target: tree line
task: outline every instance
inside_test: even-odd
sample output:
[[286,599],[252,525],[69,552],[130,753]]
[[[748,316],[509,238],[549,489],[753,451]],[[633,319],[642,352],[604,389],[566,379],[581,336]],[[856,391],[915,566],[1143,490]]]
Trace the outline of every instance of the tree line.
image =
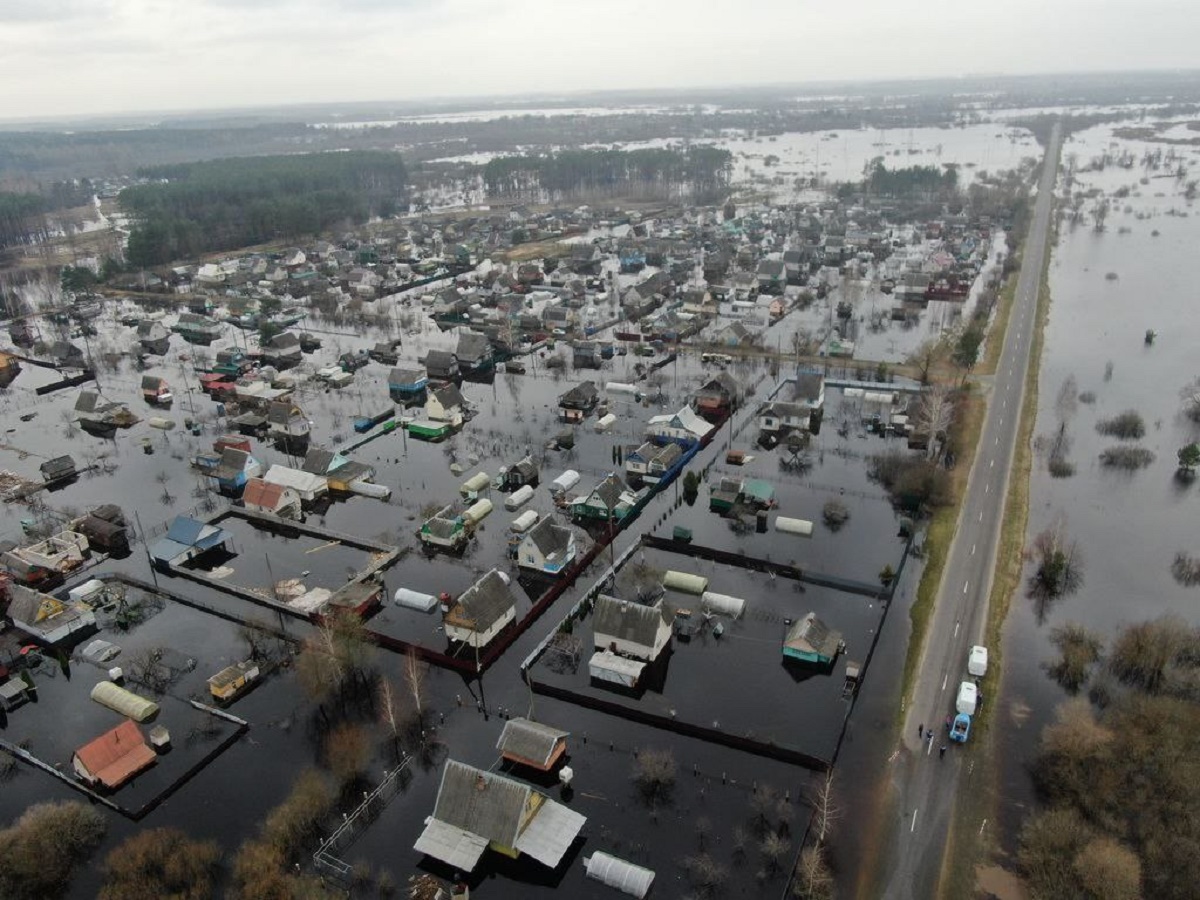
[[398,154],[376,151],[355,152],[240,158],[162,166],[144,170],[140,174],[154,181],[125,189],[120,195],[121,205],[137,222],[130,235],[126,255],[130,264],[142,267],[275,240],[314,235],[340,224],[360,224],[372,217],[394,215],[407,183],[407,170]]
[[587,196],[635,196],[673,198],[685,196],[699,199],[720,196],[728,186],[732,168],[732,153],[710,146],[695,146],[684,150],[652,149],[630,150],[569,150],[556,153],[496,157],[484,167],[484,180],[489,195],[497,198],[530,201],[554,201]]
[[36,191],[0,191],[0,249],[31,243],[48,238],[52,229],[46,217],[48,213],[90,202],[92,194],[92,185],[86,180],[72,182],[55,182]]

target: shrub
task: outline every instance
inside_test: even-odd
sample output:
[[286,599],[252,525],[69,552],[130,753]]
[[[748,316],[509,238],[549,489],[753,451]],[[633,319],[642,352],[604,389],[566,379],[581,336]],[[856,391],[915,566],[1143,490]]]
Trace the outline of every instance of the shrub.
[[1104,450],[1099,457],[1102,465],[1109,468],[1116,468],[1128,471],[1134,471],[1149,465],[1155,460],[1155,453],[1143,447],[1116,446]]
[[843,502],[832,498],[824,504],[822,513],[825,525],[832,531],[836,532],[841,529],[850,518],[850,511]]
[[637,755],[633,775],[634,781],[644,800],[651,805],[668,798],[674,786],[676,775],[676,763],[672,751],[651,749],[642,751]]
[[32,805],[10,826],[0,831],[0,896],[8,900],[42,900],[63,895],[76,866],[87,859],[103,837],[106,826],[102,815],[93,808],[79,802],[58,801]]
[[171,828],[156,828],[135,834],[111,851],[105,861],[106,880],[98,896],[100,900],[158,900],[164,896],[177,900],[204,900],[212,896],[214,872],[220,857],[220,849],[213,841],[192,841],[184,832]]
[[344,784],[351,782],[362,775],[366,770],[371,758],[371,744],[369,732],[362,726],[348,723],[344,723],[331,730],[325,740],[325,751],[326,763],[337,779]]
[[1173,577],[1183,586],[1190,587],[1200,585],[1200,558],[1188,554],[1180,550],[1176,555],[1173,561],[1171,569]]
[[1092,666],[1098,661],[1102,644],[1099,638],[1079,624],[1069,623],[1053,629],[1050,640],[1060,650],[1060,658],[1054,663],[1047,665],[1048,673],[1065,689],[1071,693],[1076,693],[1088,679]]
[[1097,422],[1096,428],[1099,433],[1106,436],[1116,437],[1123,440],[1134,440],[1142,438],[1145,434],[1145,426],[1141,415],[1135,410],[1129,409],[1109,419],[1104,419]]

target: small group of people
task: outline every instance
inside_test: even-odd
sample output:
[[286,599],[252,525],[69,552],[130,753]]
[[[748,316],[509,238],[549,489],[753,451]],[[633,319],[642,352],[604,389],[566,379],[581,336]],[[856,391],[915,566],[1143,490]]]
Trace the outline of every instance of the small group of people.
[[[919,740],[924,738],[928,747],[932,746],[934,734],[932,728],[926,729],[923,723],[918,724],[918,736]],[[939,758],[943,758],[947,750],[947,745],[943,743],[939,749]],[[952,718],[947,716],[945,724],[948,733],[952,724]]]

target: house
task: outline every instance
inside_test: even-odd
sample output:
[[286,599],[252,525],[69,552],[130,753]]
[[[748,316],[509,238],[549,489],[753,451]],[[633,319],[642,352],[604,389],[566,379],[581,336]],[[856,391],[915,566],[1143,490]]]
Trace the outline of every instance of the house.
[[63,600],[19,584],[11,584],[9,588],[9,604],[7,615],[17,629],[45,645],[52,646],[64,641],[73,635],[95,628],[96,618],[91,608],[79,601]]
[[585,817],[521,782],[449,759],[445,765],[434,810],[413,848],[463,872],[473,871],[486,849],[491,848],[513,859],[525,855],[552,869],[558,866],[576,840],[586,821]]
[[181,335],[185,341],[192,344],[208,346],[221,337],[223,329],[219,323],[205,316],[190,312],[180,313],[179,318],[172,330]]
[[157,355],[164,355],[169,351],[170,332],[157,320],[142,320],[137,327],[137,338],[140,345],[146,353]]
[[446,506],[424,522],[418,534],[421,542],[434,547],[456,549],[465,544],[470,535],[462,516],[455,512],[453,506]]
[[819,416],[823,411],[825,396],[825,378],[823,374],[815,372],[798,372],[794,381],[793,394],[793,402],[800,404],[807,408],[810,412]]
[[714,336],[714,342],[721,345],[730,347],[747,346],[753,343],[754,337],[744,324],[739,321],[734,321],[719,330]]
[[264,482],[292,489],[298,496],[302,503],[312,503],[329,491],[328,479],[324,476],[276,464],[271,466],[263,477]]
[[151,546],[150,554],[155,567],[164,570],[187,563],[215,551],[227,551],[227,543],[232,536],[222,528],[185,516],[177,516],[171,523],[164,537]]
[[586,275],[597,274],[603,257],[599,247],[591,243],[572,244],[570,259],[570,267],[576,273]]
[[223,494],[236,495],[240,493],[249,479],[262,474],[262,464],[245,450],[227,447],[222,450],[220,462],[210,475],[217,481],[218,488]]
[[555,524],[551,518],[544,518],[523,535],[517,549],[517,559],[520,567],[551,576],[557,576],[574,561],[576,554],[576,543],[574,534],[570,528]]
[[461,427],[467,419],[467,407],[466,402],[458,388],[452,384],[447,384],[430,392],[425,403],[425,409],[426,417],[434,422],[444,423],[453,428]]
[[591,678],[629,688],[635,688],[644,683],[647,670],[663,658],[671,640],[671,626],[660,603],[645,605],[601,594],[597,601],[592,617],[594,653],[589,662],[589,674]]
[[119,507],[109,504],[98,507],[87,515],[74,520],[70,524],[70,530],[85,537],[89,547],[111,554],[122,554],[129,550],[127,529],[124,517]]
[[597,369],[601,368],[602,358],[600,345],[594,341],[578,341],[573,344],[573,365],[574,369],[589,368]]
[[817,617],[814,612],[809,612],[806,616],[796,621],[789,629],[783,645],[782,652],[785,660],[793,660],[823,666],[831,666],[837,656],[845,647],[840,633],[831,629]]
[[453,601],[442,616],[447,638],[478,648],[485,646],[516,618],[516,601],[510,589],[508,577],[497,569],[492,569],[473,584]]
[[439,381],[457,381],[461,378],[459,360],[455,354],[447,351],[437,350],[430,350],[422,361],[428,373],[428,378]]
[[247,479],[242,497],[242,504],[244,508],[277,516],[281,518],[298,519],[301,514],[301,500],[299,495],[293,488],[280,484],[273,484],[257,477]]
[[20,360],[16,356],[10,353],[0,352],[0,388],[7,388],[21,372]]
[[656,483],[664,477],[676,464],[683,454],[683,449],[678,443],[672,442],[662,446],[647,442],[625,455],[625,470],[631,484]]
[[637,506],[648,495],[648,489],[644,488],[636,492],[628,489],[617,474],[610,473],[584,497],[576,497],[570,504],[572,516],[576,518],[619,522],[632,513]]
[[454,355],[457,359],[460,372],[464,374],[476,374],[484,372],[492,368],[494,364],[494,352],[491,344],[486,335],[476,331],[460,331],[457,347]]
[[75,418],[84,430],[96,435],[111,436],[119,426],[127,428],[140,421],[124,405],[106,400],[99,393],[92,391],[81,391],[74,406]]
[[766,259],[759,262],[756,272],[757,285],[760,292],[764,293],[777,294],[781,292],[785,284],[786,279],[784,262],[780,260]]
[[28,699],[28,687],[22,678],[14,676],[0,683],[0,710],[10,711],[19,706]]
[[144,401],[149,404],[157,406],[169,406],[172,402],[173,396],[167,381],[159,376],[143,375],[141,381],[141,389]]
[[307,451],[301,470],[305,472],[325,477],[329,489],[334,491],[349,492],[355,482],[370,481],[375,475],[375,468],[368,464],[351,460],[342,453],[314,446]]
[[139,773],[154,764],[157,758],[155,752],[146,742],[139,728],[133,721],[127,719],[119,725],[76,750],[72,758],[72,767],[79,778],[91,786],[115,790]]
[[281,371],[298,365],[302,358],[302,351],[299,338],[294,332],[286,331],[275,335],[269,340],[263,348],[263,360]]
[[504,760],[545,772],[550,772],[567,751],[566,740],[570,733],[521,717],[507,720],[496,746]]
[[586,381],[575,385],[558,397],[559,420],[570,423],[581,422],[597,405],[599,401],[599,394],[595,383],[591,381]]
[[56,341],[49,347],[49,354],[51,358],[59,367],[80,368],[86,368],[86,358],[83,350],[72,343],[65,341]]
[[767,402],[759,411],[758,416],[760,432],[777,436],[792,431],[809,431],[812,412],[804,403],[793,403],[778,401]]
[[75,462],[69,454],[49,459],[39,466],[39,470],[45,483],[49,484],[73,478],[77,473]]
[[226,667],[208,679],[209,690],[213,698],[219,702],[230,702],[244,692],[258,679],[260,672],[257,664],[251,660],[239,662]]
[[399,360],[397,349],[399,341],[385,341],[377,342],[368,352],[369,356],[372,360],[385,365],[395,366]]
[[669,442],[675,442],[687,448],[701,442],[716,426],[700,417],[691,407],[685,406],[675,413],[653,416],[648,421],[645,435],[648,440],[660,445]]
[[504,485],[510,490],[515,490],[527,485],[534,487],[538,486],[540,475],[538,464],[528,455],[509,467],[504,475]]
[[65,574],[80,567],[89,554],[89,544],[83,535],[70,531],[64,531],[38,542],[24,547],[17,547],[8,551],[8,555],[18,559],[28,566],[54,573]]
[[296,445],[302,446],[306,444],[310,435],[310,423],[304,411],[294,402],[276,400],[270,402],[267,413],[268,433],[273,441],[289,446]]
[[740,401],[742,397],[741,386],[729,372],[723,370],[703,385],[693,396],[697,413],[708,421],[718,423],[724,420]]
[[784,275],[787,285],[803,285],[806,279],[808,264],[808,254],[805,250],[792,249],[784,252],[783,257]]

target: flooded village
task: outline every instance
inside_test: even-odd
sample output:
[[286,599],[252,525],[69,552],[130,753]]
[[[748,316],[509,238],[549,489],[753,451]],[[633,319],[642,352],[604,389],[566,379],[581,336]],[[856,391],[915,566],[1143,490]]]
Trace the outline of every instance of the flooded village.
[[[371,215],[331,214],[331,226],[211,248],[172,221],[150,227],[199,170],[95,177],[84,205],[95,228],[31,234],[7,248],[0,347],[0,774],[5,852],[21,847],[22,812],[51,800],[63,821],[25,824],[80,835],[41,873],[32,861],[0,870],[0,896],[133,896],[172,853],[204,897],[1042,897],[1055,864],[1071,867],[1105,832],[1066,771],[1108,759],[1071,757],[1054,739],[1104,745],[1112,728],[1169,701],[1194,717],[1197,459],[1196,312],[1179,258],[1195,242],[1196,110],[1103,102],[1041,106],[1016,93],[1007,106],[957,97],[943,120],[781,131],[711,129],[694,143],[634,130],[620,143],[488,148],[498,118],[309,123],[318,141],[363,134],[319,166],[360,166],[383,183]],[[984,585],[956,582],[955,525],[967,519],[1009,378],[1019,391],[1010,411],[1015,460],[987,504],[999,524]],[[465,127],[462,154],[443,135],[403,150],[409,172],[392,173],[368,142]],[[1146,896],[1171,896],[1141,835],[1121,834]],[[1166,614],[1137,647],[1172,636],[1159,670],[1128,662],[1133,624]],[[918,820],[923,779],[952,779],[936,823]],[[1035,335],[1030,373],[1005,371],[1021,329]],[[931,662],[940,621],[954,632],[951,668]],[[567,121],[656,118],[613,108]],[[1059,863],[1029,826],[1058,829]],[[1029,267],[1034,240],[1045,240],[1046,269]],[[529,113],[535,131],[557,115]]]

